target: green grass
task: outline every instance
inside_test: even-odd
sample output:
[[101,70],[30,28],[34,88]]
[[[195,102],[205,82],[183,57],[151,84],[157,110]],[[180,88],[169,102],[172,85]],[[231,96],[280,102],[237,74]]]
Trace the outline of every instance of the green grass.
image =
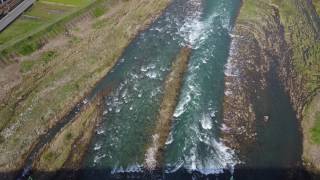
[[24,61],[20,64],[21,68],[21,72],[25,73],[26,72],[30,71],[32,68],[36,63],[37,62],[32,60],[28,61]]
[[93,14],[95,17],[99,17],[103,15],[106,11],[107,10],[103,7],[97,7],[93,10]]
[[38,29],[43,26],[48,25],[54,21],[55,20],[62,17],[64,15],[72,10],[73,8],[55,5],[44,4],[40,2],[38,2],[29,10],[25,13],[23,14],[26,16],[22,16],[18,19],[0,34],[0,47],[4,46],[11,41],[17,40],[21,38],[22,38],[29,33],[36,31]]
[[320,14],[320,0],[313,0],[313,3],[315,7],[318,14],[319,16]]
[[84,6],[90,4],[91,1],[92,3],[92,0],[40,0],[43,1],[58,3],[69,5],[77,6],[81,7],[79,6]]
[[[71,1],[63,0],[47,0],[49,1],[40,0],[19,18],[15,21],[7,28],[0,34],[0,57],[7,57],[11,54],[16,54],[27,55],[33,52],[43,45],[41,39],[45,38],[45,39],[56,36],[60,32],[64,31],[64,24],[73,18],[90,8],[92,4],[94,4],[95,0],[75,0]],[[47,3],[45,2],[57,2],[62,4]],[[73,5],[71,6],[67,6],[65,5]]]
[[[274,5],[279,11],[281,23],[285,30],[286,41],[291,46],[293,54],[293,62],[296,72],[301,76],[304,81],[306,90],[309,92],[313,92],[320,87],[320,82],[316,81],[319,74],[320,62],[320,44],[318,38],[319,38],[320,28],[318,20],[312,16],[313,12],[313,8],[308,5],[306,1],[302,0],[271,0],[267,1],[261,0],[245,0],[241,9],[238,20],[242,22],[254,24],[258,29],[264,26],[266,21],[273,19],[273,10],[271,5]],[[314,3],[319,10],[320,4],[320,0],[315,0]]]
[[51,61],[51,60],[57,56],[57,53],[54,51],[48,51],[46,52],[45,52],[41,55],[40,59],[32,60],[28,60],[22,61],[20,64],[22,74],[23,73],[29,72],[35,65],[45,65]]
[[[290,44],[293,49],[293,60],[294,66],[296,70],[304,79],[306,83],[306,89],[310,92],[312,92],[320,86],[319,82],[316,79],[316,75],[319,75],[320,61],[320,44],[318,40],[320,31],[318,19],[312,19],[312,8],[308,7],[307,2],[302,0],[288,0],[284,1],[276,0],[272,0],[277,6],[278,4],[281,20],[281,22],[284,26],[286,32],[291,32],[286,34],[286,39]],[[297,6],[297,2],[299,2],[299,7]],[[303,8],[303,10],[300,9]]]
[[311,136],[312,136],[311,138],[313,142],[313,143],[320,144],[320,113],[319,111],[316,115],[316,121],[314,126],[311,130]]

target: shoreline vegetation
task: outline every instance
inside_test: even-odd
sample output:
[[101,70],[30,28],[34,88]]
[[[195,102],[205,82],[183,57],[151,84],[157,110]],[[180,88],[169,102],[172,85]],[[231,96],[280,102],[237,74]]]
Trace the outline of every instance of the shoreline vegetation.
[[[302,158],[307,168],[315,173],[320,173],[320,144],[318,140],[320,136],[319,117],[320,107],[319,103],[320,89],[319,75],[320,65],[320,48],[319,33],[320,35],[319,16],[314,9],[319,9],[318,1],[315,0],[313,5],[311,1],[295,0],[290,0],[286,1],[274,0],[265,1],[261,0],[243,0],[234,30],[234,43],[245,41],[246,38],[254,39],[247,44],[256,44],[255,48],[259,48],[257,53],[249,53],[238,45],[232,49],[236,56],[247,59],[252,66],[258,66],[257,70],[263,72],[264,66],[271,62],[271,60],[276,61],[276,73],[283,87],[288,95],[301,123],[303,134],[303,153]],[[239,120],[234,124],[250,127],[254,125],[255,121],[243,121]],[[254,117],[254,113],[249,109],[239,110],[243,113]],[[250,71],[239,77],[245,83]],[[246,94],[240,93],[242,101],[248,98]],[[234,62],[233,66],[237,67],[241,67],[241,62]],[[228,97],[225,96],[225,104],[228,104]],[[226,80],[231,79],[235,77],[227,77]],[[235,116],[235,118],[241,119],[241,116]],[[234,146],[238,142],[231,142]],[[250,107],[250,103],[244,104]],[[234,128],[231,123],[231,130]],[[228,84],[227,86],[226,94],[228,90]],[[247,133],[253,135],[255,133]]]
[[170,131],[173,119],[173,114],[176,107],[183,81],[184,75],[188,68],[189,57],[191,52],[191,48],[183,47],[173,62],[172,66],[171,71],[167,77],[165,82],[164,89],[164,95],[160,107],[159,113],[157,118],[157,122],[152,139],[148,148],[145,155],[145,160],[144,165],[146,169],[150,170],[154,170],[157,168],[161,168],[162,162],[162,155],[164,147]]
[[[20,170],[24,164],[25,159],[28,155],[33,146],[37,143],[39,136],[46,133],[79,102],[86,96],[98,81],[104,77],[115,64],[123,51],[135,36],[157,18],[170,2],[170,0],[161,0],[157,1],[141,0],[130,1],[122,0],[109,0],[107,1],[99,1],[102,9],[95,15],[84,18],[77,21],[72,28],[68,29],[67,33],[61,33],[47,43],[42,47],[29,55],[19,57],[18,64],[15,64],[17,71],[21,73],[20,82],[8,88],[1,100],[0,111],[0,151],[1,155],[0,160],[0,172],[10,172]],[[20,72],[23,62],[33,64],[23,72]],[[45,161],[41,161],[41,165],[45,166]],[[85,118],[82,122],[88,122]]]
[[[55,178],[60,175],[54,173],[64,169],[68,169],[74,172],[81,168],[82,161],[94,134],[96,125],[100,122],[101,118],[101,98],[97,96],[97,99],[82,110],[76,118],[62,129],[60,133],[57,134],[51,142],[44,146],[40,153],[33,163],[32,171],[36,172],[32,176],[32,178],[45,180]],[[43,173],[37,173],[40,172],[52,172],[47,174]]]

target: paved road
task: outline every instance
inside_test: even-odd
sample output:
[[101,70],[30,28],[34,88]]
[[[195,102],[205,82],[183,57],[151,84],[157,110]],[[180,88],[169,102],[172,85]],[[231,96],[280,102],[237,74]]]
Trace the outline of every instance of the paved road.
[[21,14],[37,0],[24,0],[23,2],[19,4],[16,8],[11,11],[5,16],[0,20],[0,32],[4,29],[12,22]]

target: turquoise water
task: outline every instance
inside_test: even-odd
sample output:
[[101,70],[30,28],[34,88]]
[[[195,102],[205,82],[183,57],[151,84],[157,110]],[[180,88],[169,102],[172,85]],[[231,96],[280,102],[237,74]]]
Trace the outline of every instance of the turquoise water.
[[191,171],[195,170],[204,173],[214,173],[230,167],[235,163],[236,158],[232,152],[220,142],[219,137],[221,106],[223,94],[223,67],[227,60],[230,41],[229,33],[232,27],[232,21],[239,6],[239,1],[215,0],[202,1],[198,0],[175,0],[158,20],[148,29],[140,34],[128,47],[115,67],[96,89],[97,91],[103,87],[111,87],[111,92],[105,99],[104,105],[103,120],[97,129],[90,149],[86,158],[85,167],[99,169],[109,169],[111,174],[126,172],[139,172],[143,170],[142,166],[145,159],[146,148],[150,143],[162,94],[164,80],[171,67],[171,63],[182,47],[190,45],[193,49],[189,66],[175,115],[173,128],[164,153],[167,172],[171,172],[181,167]]
[[[254,107],[257,117],[258,140],[249,153],[244,155],[245,159],[241,162],[233,150],[225,146],[220,138],[220,134],[222,122],[222,103],[224,95],[224,72],[229,54],[231,39],[230,35],[236,14],[240,4],[240,0],[175,0],[166,10],[162,16],[146,30],[138,35],[125,51],[117,64],[93,91],[93,95],[106,88],[112,91],[104,98],[103,109],[103,120],[98,126],[84,163],[84,179],[99,179],[103,178],[112,179],[134,178],[143,179],[199,179],[203,178],[226,179],[278,179],[300,177],[304,177],[304,171],[300,169],[301,142],[298,122],[293,111],[288,98],[279,84],[275,73],[277,65],[272,62],[274,71],[270,72],[268,76],[268,87],[262,100],[257,102]],[[172,127],[164,149],[159,150],[163,160],[163,166],[151,172],[144,169],[144,163],[147,159],[146,152],[151,143],[163,92],[164,81],[170,70],[172,62],[181,49],[186,46],[192,48],[188,69],[185,75],[182,88],[174,114]],[[266,114],[271,117],[267,127],[264,123],[259,123]]]
[[189,70],[186,77],[177,108],[174,115],[174,124],[165,152],[165,156],[168,172],[176,171],[177,169],[182,167],[190,171],[198,171],[204,174],[208,174],[222,172],[223,169],[231,167],[237,162],[232,150],[224,146],[220,141],[219,136],[221,120],[221,109],[224,92],[224,66],[228,57],[230,41],[229,33],[232,27],[232,21],[239,4],[237,1],[221,1],[203,1],[202,7],[202,12],[198,17],[191,21],[185,26],[190,27],[191,39],[196,39],[194,43],[196,48],[193,51],[190,61]]
[[[222,123],[222,106],[224,94],[224,73],[229,54],[231,40],[230,35],[236,14],[240,4],[240,0],[173,0],[172,4],[167,8],[161,17],[146,30],[139,34],[127,48],[112,71],[96,86],[86,100],[90,101],[102,91],[108,91],[102,104],[103,108],[102,122],[97,125],[94,137],[87,152],[83,166],[79,171],[63,170],[58,174],[57,179],[76,175],[78,179],[226,179],[246,180],[268,179],[311,179],[301,166],[302,139],[298,121],[287,96],[281,86],[276,73],[278,67],[276,58],[270,62],[272,66],[267,78],[267,87],[265,91],[258,93],[262,98],[253,99],[256,116],[257,134],[257,141],[252,146],[248,154],[240,154],[243,158],[241,162],[233,150],[225,146],[220,138],[220,134]],[[144,169],[144,163],[147,159],[146,152],[152,141],[163,92],[164,81],[169,72],[173,61],[181,49],[187,46],[192,48],[188,69],[185,75],[182,88],[174,114],[172,127],[164,149],[159,149],[163,160],[163,166],[158,169],[151,171]],[[40,141],[29,156],[25,168],[22,173],[21,179],[26,179],[32,173],[31,166],[39,150],[59,132],[67,123],[71,121],[82,108],[86,101],[80,103],[54,128],[48,134],[41,136]],[[265,115],[269,117],[268,124],[264,120]],[[250,88],[257,88],[252,83]]]

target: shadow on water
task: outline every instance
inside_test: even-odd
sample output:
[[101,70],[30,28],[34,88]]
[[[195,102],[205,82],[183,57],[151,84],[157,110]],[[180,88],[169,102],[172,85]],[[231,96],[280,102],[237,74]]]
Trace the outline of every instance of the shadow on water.
[[305,170],[302,164],[302,135],[300,123],[296,116],[296,113],[290,103],[290,99],[282,86],[277,74],[278,68],[277,61],[273,60],[267,76],[267,85],[266,89],[262,90],[254,100],[254,110],[256,115],[257,139],[256,143],[250,147],[249,151],[245,154],[246,159],[244,164],[238,166],[235,171],[235,179],[257,180],[284,179],[320,179],[319,175],[311,174]]
[[[97,180],[104,179],[113,180],[119,179],[123,180],[128,179],[134,179],[149,180],[158,179],[175,180],[179,179],[184,180],[204,179],[209,180],[316,180],[320,179],[320,174],[313,174],[307,173],[302,169],[298,168],[288,169],[274,168],[260,169],[240,168],[240,167],[235,169],[235,171],[232,175],[229,170],[224,170],[223,173],[218,174],[204,175],[200,173],[187,171],[186,169],[181,169],[173,173],[166,173],[162,170],[149,171],[125,173],[109,174],[110,170],[106,169],[83,169],[75,171],[76,170],[68,170],[66,169],[57,171],[49,172],[36,172],[34,171],[30,172],[29,177],[24,179],[48,180],[52,179],[57,180],[77,180],[88,179],[89,176],[91,180]],[[0,179],[8,179],[15,176],[18,172],[12,172],[8,173],[0,173]]]

